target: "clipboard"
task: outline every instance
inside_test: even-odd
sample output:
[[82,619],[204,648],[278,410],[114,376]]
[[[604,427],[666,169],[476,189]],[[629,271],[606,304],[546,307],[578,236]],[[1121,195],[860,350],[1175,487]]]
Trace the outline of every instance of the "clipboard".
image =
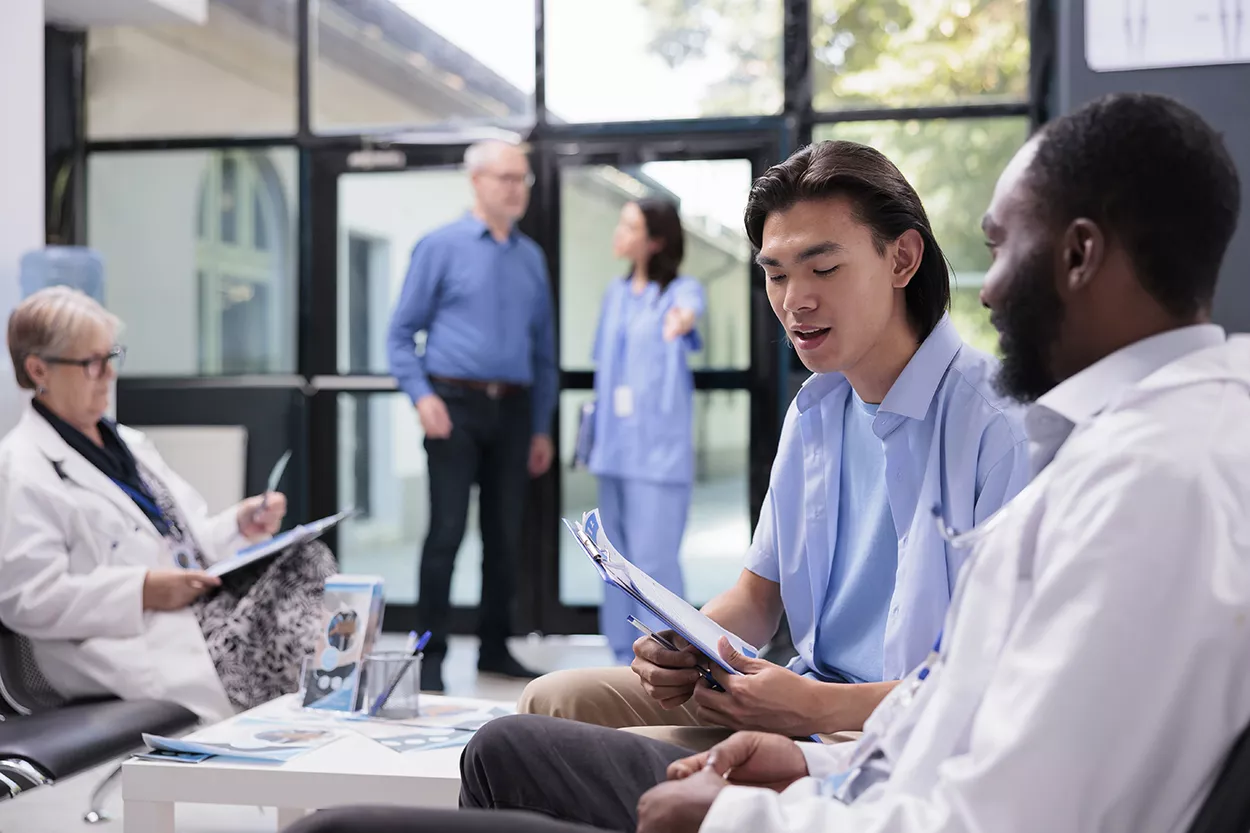
[[351,509],[307,524],[301,525],[271,538],[240,550],[231,558],[227,558],[210,566],[205,572],[219,577],[281,552],[289,547],[319,538],[326,530],[359,513],[357,509]]
[[627,560],[616,550],[603,532],[597,508],[584,515],[581,524],[566,518],[561,519],[595,566],[604,582],[627,594],[729,674],[742,674],[722,659],[716,646],[720,637],[725,637],[733,647],[748,658],[758,658],[758,650],[712,620]]

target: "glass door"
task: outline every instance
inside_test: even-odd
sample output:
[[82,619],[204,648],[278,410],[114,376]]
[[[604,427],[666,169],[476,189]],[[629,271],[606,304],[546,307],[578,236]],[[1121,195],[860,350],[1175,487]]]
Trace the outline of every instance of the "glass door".
[[[571,142],[547,139],[534,142],[531,159],[537,176],[529,211],[519,226],[542,246],[550,263],[562,387],[554,426],[558,458],[548,475],[531,482],[515,622],[518,632],[595,633],[601,589],[591,567],[561,532],[560,515],[577,515],[596,504],[594,477],[569,468],[578,408],[591,394],[593,375],[590,352],[603,290],[625,267],[611,258],[611,235],[622,205],[643,195],[663,196],[680,204],[686,235],[685,273],[702,281],[709,304],[701,329],[706,348],[695,357],[696,486],[682,556],[691,601],[701,604],[730,584],[737,575],[764,492],[780,423],[779,338],[742,229],[741,213],[752,178],[777,154],[774,134],[692,141],[651,136]],[[428,232],[463,215],[472,202],[468,178],[461,165],[465,144],[315,151],[311,166],[313,256],[308,276],[311,334],[302,344],[308,366],[318,369],[310,380],[311,501],[314,517],[354,505],[362,514],[339,529],[332,543],[344,572],[378,574],[386,580],[389,630],[413,628],[420,552],[428,526],[428,486],[423,436],[412,404],[387,374],[386,331],[415,243]],[[474,498],[452,582],[453,631],[472,632],[479,597],[481,548]]]
[[[591,356],[603,295],[610,282],[628,272],[628,265],[614,259],[610,243],[622,206],[641,197],[658,197],[678,204],[685,233],[685,258],[680,271],[702,282],[708,308],[699,327],[705,347],[691,357],[696,387],[694,410],[695,485],[680,555],[689,601],[700,605],[732,584],[740,571],[766,485],[779,424],[778,339],[761,281],[757,280],[741,217],[751,183],[774,154],[771,137],[726,142],[659,136],[623,136],[619,138],[554,144],[544,184],[558,206],[545,225],[558,301],[562,387],[558,413],[558,479],[555,511],[574,518],[598,504],[596,477],[570,465],[581,406],[593,398],[594,367]],[[603,584],[574,540],[560,534],[545,560],[542,611],[552,631],[595,632]]]
[[[418,583],[420,550],[428,527],[428,488],[424,438],[413,405],[388,374],[386,331],[406,276],[413,246],[426,234],[462,216],[471,204],[470,185],[461,165],[465,144],[317,152],[312,168],[314,227],[311,304],[314,336],[308,345],[317,374],[312,379],[311,439],[313,467],[312,500],[319,513],[354,506],[361,514],[340,528],[333,543],[343,572],[382,575],[387,586],[387,629],[405,630],[412,626]],[[454,631],[470,630],[480,591],[481,545],[474,499],[453,579]]]

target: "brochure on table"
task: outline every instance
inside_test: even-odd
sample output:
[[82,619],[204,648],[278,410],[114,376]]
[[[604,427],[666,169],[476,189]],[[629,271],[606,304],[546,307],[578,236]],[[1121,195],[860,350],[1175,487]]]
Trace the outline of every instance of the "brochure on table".
[[151,749],[183,756],[206,755],[262,761],[284,762],[345,736],[345,731],[328,726],[302,726],[283,721],[243,716],[206,728],[184,738],[171,738],[143,733],[143,740]]

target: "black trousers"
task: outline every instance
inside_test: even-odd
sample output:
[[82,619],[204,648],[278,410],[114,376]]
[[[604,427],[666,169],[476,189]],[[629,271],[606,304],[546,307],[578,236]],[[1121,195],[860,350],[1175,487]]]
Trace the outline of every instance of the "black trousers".
[[483,551],[479,630],[483,656],[506,652],[506,640],[511,634],[528,477],[528,458],[531,439],[530,397],[525,391],[493,400],[485,392],[436,382],[433,389],[445,402],[454,428],[447,439],[425,439],[428,462],[430,506],[429,529],[422,552],[417,618],[419,627],[433,632],[425,653],[430,658],[446,655],[451,580],[456,556],[464,536],[471,488],[475,481],[479,486],[479,515]]
[[665,780],[668,763],[691,754],[690,750],[619,730],[537,715],[519,715],[495,720],[481,728],[466,749],[462,759],[461,811],[396,808],[343,808],[314,814],[291,828],[288,833],[482,833],[502,831],[521,833],[586,833],[590,831],[617,831],[635,833],[637,801],[648,789]]

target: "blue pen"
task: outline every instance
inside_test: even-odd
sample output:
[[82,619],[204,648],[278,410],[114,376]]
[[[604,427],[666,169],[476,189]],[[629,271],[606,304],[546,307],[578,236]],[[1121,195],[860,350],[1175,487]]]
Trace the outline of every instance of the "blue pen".
[[[667,650],[675,652],[680,651],[672,642],[664,638],[633,616],[629,615],[626,620]],[[724,688],[716,681],[710,670],[701,667],[697,665],[695,667],[714,691],[723,692]]]
[[[426,630],[417,641],[415,645],[409,652],[411,655],[391,680],[383,693],[378,697],[368,714],[375,715],[387,701],[397,687],[414,660],[423,650],[431,639],[432,631]],[[411,642],[411,636],[415,635],[415,630],[410,636]]]

